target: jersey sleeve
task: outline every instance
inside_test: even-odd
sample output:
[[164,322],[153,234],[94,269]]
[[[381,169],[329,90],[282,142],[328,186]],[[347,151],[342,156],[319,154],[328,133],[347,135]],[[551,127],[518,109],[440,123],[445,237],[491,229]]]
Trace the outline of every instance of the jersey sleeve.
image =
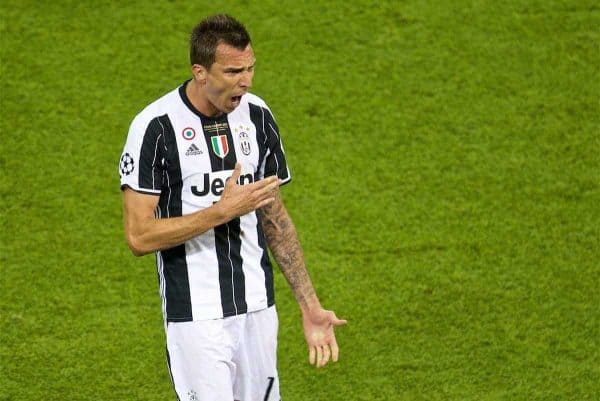
[[282,185],[291,181],[291,175],[287,163],[284,148],[278,127],[273,116],[268,108],[264,110],[264,131],[267,147],[263,165],[261,169],[261,178],[265,178],[276,174],[282,182]]
[[160,122],[157,118],[150,120],[142,118],[138,115],[131,124],[128,135],[120,160],[119,165],[120,185],[122,190],[127,187],[139,192],[154,195],[160,195],[161,191],[164,159],[164,136],[162,132]]

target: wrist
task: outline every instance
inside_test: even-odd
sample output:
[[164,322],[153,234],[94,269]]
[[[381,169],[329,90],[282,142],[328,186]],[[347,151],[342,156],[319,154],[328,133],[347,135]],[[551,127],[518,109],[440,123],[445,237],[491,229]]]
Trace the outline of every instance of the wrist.
[[217,223],[216,225],[220,225],[225,223],[231,220],[232,219],[229,215],[229,210],[223,207],[222,202],[218,201],[211,206],[212,211],[214,214],[214,219],[215,219]]
[[300,303],[300,308],[303,315],[310,315],[315,311],[321,310],[322,308],[320,302],[316,296],[315,294],[315,296]]

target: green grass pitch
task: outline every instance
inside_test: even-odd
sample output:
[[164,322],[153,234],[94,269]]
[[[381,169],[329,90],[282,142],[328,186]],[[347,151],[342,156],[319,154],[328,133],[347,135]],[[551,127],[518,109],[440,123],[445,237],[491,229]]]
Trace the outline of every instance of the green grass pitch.
[[340,363],[320,370],[309,367],[298,309],[280,273],[276,273],[276,297],[280,314],[279,363],[283,400],[450,400],[465,401],[598,400],[600,391],[600,232],[600,9],[596,1],[538,0],[379,1],[261,1],[205,2],[22,1],[6,0],[0,5],[0,116],[0,400],[174,400],[164,357],[164,336],[153,256],[133,258],[123,240],[117,164],[131,118],[147,104],[189,77],[187,39],[192,26],[205,15],[225,11],[245,22],[252,36],[258,61],[253,91],[267,100],[279,121],[294,180],[282,193],[301,236],[309,268],[322,302],[350,323],[336,332],[341,349]]

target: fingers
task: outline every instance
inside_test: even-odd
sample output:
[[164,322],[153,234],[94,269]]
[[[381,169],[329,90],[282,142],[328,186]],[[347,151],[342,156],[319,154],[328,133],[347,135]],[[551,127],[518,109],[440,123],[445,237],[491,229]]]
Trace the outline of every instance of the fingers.
[[339,347],[336,340],[333,327],[347,324],[347,320],[338,318],[333,311],[322,310],[319,316],[315,317],[315,321],[310,321],[310,318],[306,318],[305,334],[309,348],[309,362],[319,368],[326,366],[330,362],[337,362],[339,359]]
[[339,358],[339,348],[335,338],[334,336],[333,338],[330,345],[332,353],[332,360],[333,362],[337,362]]
[[337,326],[343,325],[347,324],[347,320],[343,319],[338,319],[336,315],[332,311],[331,323],[332,325]]
[[249,185],[248,186],[253,188],[254,190],[273,191],[277,188],[279,187],[279,180],[274,176],[270,176],[270,177],[257,181]]
[[225,199],[228,204],[228,208],[235,210],[235,217],[240,216],[265,206],[275,201],[279,184],[279,179],[275,176],[271,176],[266,178],[249,184],[241,185],[239,183],[243,166],[237,162],[231,176],[227,178],[224,191],[221,197],[221,201]]
[[317,368],[320,368],[328,364],[330,360],[333,362],[337,362],[339,358],[339,348],[335,339],[335,337],[330,344],[323,345],[309,346],[309,363],[312,365],[316,365]]
[[323,352],[323,347],[321,346],[317,346],[316,349],[317,362],[316,364],[317,368],[318,368],[322,366]]
[[323,353],[321,363],[321,367],[326,365],[329,361],[331,356],[331,351],[329,345],[326,345],[322,347],[323,349]]
[[238,180],[241,174],[241,164],[238,162],[236,162],[233,172],[228,181],[229,185],[234,185]]
[[279,184],[277,179],[272,179],[270,177],[268,178],[249,185],[255,186],[247,189],[251,191],[248,195],[252,197],[251,198],[256,200],[256,204],[255,209],[259,209],[271,203],[275,200]]
[[273,197],[269,197],[271,198],[267,198],[261,201],[257,204],[256,209],[259,209],[273,202],[276,199]]
[[[254,182],[245,186],[249,190],[253,190],[255,191],[263,189],[267,191],[272,191],[279,187],[281,180],[279,180],[277,176],[270,176],[268,177]],[[236,162],[235,167],[233,171],[231,176],[226,180],[229,186],[238,185],[238,181],[241,175],[241,164],[238,162]]]
[[270,177],[265,179],[255,182],[249,185],[253,190],[260,194],[269,193],[275,192],[275,191],[279,186],[278,181],[275,177]]

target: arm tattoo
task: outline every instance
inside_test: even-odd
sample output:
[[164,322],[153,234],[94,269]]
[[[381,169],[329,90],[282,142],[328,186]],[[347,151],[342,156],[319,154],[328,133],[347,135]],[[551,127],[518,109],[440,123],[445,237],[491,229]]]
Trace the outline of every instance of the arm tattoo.
[[275,201],[259,210],[258,209],[259,218],[270,249],[282,272],[289,284],[297,301],[301,307],[307,307],[312,300],[316,300],[316,295],[309,276],[305,266],[304,258],[295,227],[278,194]]

